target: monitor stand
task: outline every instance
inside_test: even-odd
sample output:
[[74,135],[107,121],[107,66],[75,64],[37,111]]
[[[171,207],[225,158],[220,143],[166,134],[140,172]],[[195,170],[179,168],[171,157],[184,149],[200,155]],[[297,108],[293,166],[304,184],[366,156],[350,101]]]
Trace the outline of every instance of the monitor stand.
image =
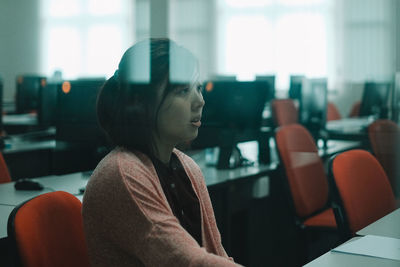
[[216,169],[231,169],[230,160],[232,153],[232,147],[220,147],[220,149],[216,167],[218,168]]
[[236,144],[232,147],[220,147],[218,159],[216,167],[218,168],[216,169],[231,169],[239,167],[244,167],[253,166],[254,162],[242,156],[241,152],[238,146]]
[[234,131],[229,129],[225,129],[220,132],[220,133],[218,137],[219,141],[218,140],[219,146],[219,152],[218,159],[216,165],[217,169],[227,169],[231,168],[230,160],[232,153],[233,149],[236,145],[235,138],[236,140],[236,135]]

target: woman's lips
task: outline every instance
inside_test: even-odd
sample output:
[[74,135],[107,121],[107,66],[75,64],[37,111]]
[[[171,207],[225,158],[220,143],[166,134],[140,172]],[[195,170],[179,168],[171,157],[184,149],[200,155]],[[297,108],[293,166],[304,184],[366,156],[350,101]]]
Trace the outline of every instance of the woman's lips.
[[200,127],[201,125],[201,121],[199,120],[197,121],[192,121],[191,124],[197,127]]

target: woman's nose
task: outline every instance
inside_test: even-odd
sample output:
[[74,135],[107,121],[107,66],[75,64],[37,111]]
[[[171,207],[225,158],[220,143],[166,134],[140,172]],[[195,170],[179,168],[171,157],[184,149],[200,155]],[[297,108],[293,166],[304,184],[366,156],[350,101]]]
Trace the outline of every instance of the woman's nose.
[[193,109],[196,109],[194,110],[201,108],[205,105],[205,102],[201,92],[197,91],[195,93],[193,104]]

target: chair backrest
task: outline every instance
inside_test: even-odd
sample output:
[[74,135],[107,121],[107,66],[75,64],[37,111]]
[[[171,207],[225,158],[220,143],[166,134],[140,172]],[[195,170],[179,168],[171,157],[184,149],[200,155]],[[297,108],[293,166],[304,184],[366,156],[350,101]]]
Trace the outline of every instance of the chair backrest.
[[279,128],[276,133],[276,140],[277,146],[287,177],[297,216],[301,218],[307,217],[320,210],[327,204],[329,191],[328,190],[328,183],[322,161],[318,154],[318,150],[313,138],[309,132],[302,126],[298,124],[291,124]]
[[[333,195],[333,201],[338,204],[335,211],[335,215],[339,228],[343,229],[347,229],[350,234],[354,235],[357,231],[361,229],[394,210],[396,205],[394,196],[385,172],[377,160],[368,152],[364,150],[352,150],[341,153],[332,159],[331,166],[331,174],[338,193]],[[337,209],[342,209],[338,214]],[[339,213],[344,215],[339,217]]]
[[368,130],[368,135],[372,150],[375,156],[385,171],[389,179],[389,181],[396,196],[400,196],[400,127],[394,122],[390,120],[384,119],[376,120],[376,121],[369,125]]
[[40,195],[16,207],[10,215],[8,222],[8,235],[16,246],[17,251],[21,265],[32,267],[40,266],[44,267],[57,266],[90,266],[83,229],[83,222],[81,212],[81,202],[74,196],[66,192],[60,191],[56,191]]
[[274,99],[271,104],[272,111],[272,115],[274,120],[274,122],[277,127],[294,123],[298,123],[299,120],[298,111],[293,100],[291,99]]
[[0,184],[3,183],[11,182],[11,179],[9,171],[3,156],[1,152],[0,153]]
[[349,114],[349,117],[358,117],[359,115],[361,105],[361,101],[356,101],[353,105]]
[[327,107],[327,121],[336,120],[340,120],[341,118],[341,116],[339,112],[334,103],[330,102],[328,102]]

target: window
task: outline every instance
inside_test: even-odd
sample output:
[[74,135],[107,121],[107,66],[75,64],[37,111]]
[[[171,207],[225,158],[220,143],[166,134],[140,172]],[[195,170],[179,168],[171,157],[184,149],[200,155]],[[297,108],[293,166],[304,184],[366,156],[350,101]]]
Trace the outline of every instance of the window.
[[111,76],[114,72],[123,53],[132,43],[133,35],[132,17],[131,12],[133,8],[132,0],[115,0],[111,1],[103,0],[41,0],[41,12],[42,34],[41,69],[46,75],[50,75],[56,70],[61,70],[64,78],[70,79],[83,76],[87,77],[92,76]]
[[218,57],[217,62],[217,69],[220,74],[236,75],[238,79],[252,79],[256,75],[276,74],[276,89],[287,89],[289,85],[289,75],[302,74],[311,77],[326,77],[331,78],[330,68],[327,63],[333,64],[334,53],[333,46],[327,46],[333,35],[331,28],[333,24],[333,5],[331,0],[219,0],[217,8],[218,19],[217,50]]

